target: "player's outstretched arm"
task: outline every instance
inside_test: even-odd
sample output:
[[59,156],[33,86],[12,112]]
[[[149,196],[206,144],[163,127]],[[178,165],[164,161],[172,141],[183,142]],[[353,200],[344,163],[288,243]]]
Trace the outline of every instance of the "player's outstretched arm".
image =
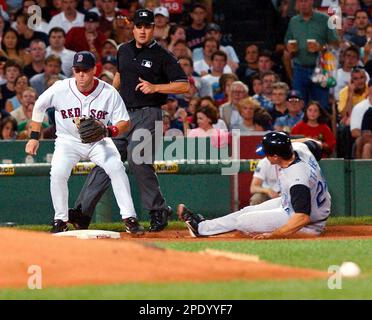
[[253,239],[262,239],[279,238],[283,238],[293,234],[300,230],[304,227],[310,223],[310,216],[304,213],[295,213],[288,221],[286,224],[270,233],[265,233],[256,235]]
[[36,155],[39,147],[39,142],[40,134],[42,123],[40,122],[32,121],[31,124],[31,138],[26,145],[25,150],[26,153],[32,155]]

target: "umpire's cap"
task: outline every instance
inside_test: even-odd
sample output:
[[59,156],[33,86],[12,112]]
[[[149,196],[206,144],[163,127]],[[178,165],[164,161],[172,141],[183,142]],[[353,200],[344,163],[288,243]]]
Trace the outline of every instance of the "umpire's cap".
[[262,155],[267,155],[271,156],[276,155],[281,157],[285,159],[289,159],[293,154],[293,150],[291,142],[289,137],[286,133],[282,132],[269,132],[264,136],[262,140],[262,144],[256,149],[257,154]]
[[96,63],[96,59],[93,53],[92,53],[88,51],[79,51],[81,52],[77,52],[74,56],[73,63],[73,67],[84,69],[88,69],[87,70],[95,67]]
[[154,24],[154,13],[151,11],[147,9],[140,9],[136,11],[133,18],[133,21],[135,25],[140,24]]

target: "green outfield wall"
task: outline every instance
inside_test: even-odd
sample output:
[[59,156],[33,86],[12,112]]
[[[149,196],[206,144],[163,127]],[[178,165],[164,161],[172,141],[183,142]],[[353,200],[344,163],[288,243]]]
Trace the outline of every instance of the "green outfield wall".
[[[24,152],[25,142],[18,142],[11,143],[0,142],[0,223],[13,222],[20,224],[41,224],[50,223],[53,217],[53,210],[49,187],[49,176],[50,164],[45,162],[50,161],[54,146],[53,141],[42,141],[39,154],[34,160],[44,164],[24,164],[26,159]],[[174,207],[181,202],[188,204],[194,210],[204,214],[208,217],[216,217],[230,212],[234,197],[233,186],[233,179],[229,176],[220,174],[222,168],[230,165],[210,161],[206,164],[197,164],[179,163],[175,166],[172,162],[158,162],[156,168],[162,191],[169,204]],[[320,164],[327,179],[329,189],[332,196],[332,216],[357,216],[372,215],[371,183],[372,179],[372,161],[350,161],[339,159],[323,159]],[[95,216],[96,221],[120,221],[119,210],[110,189],[97,207]],[[82,164],[71,177],[69,182],[70,206],[72,206],[86,178],[85,174],[89,171],[90,167]],[[147,220],[149,215],[141,210],[139,194],[134,177],[129,173],[129,177],[136,210],[141,220]],[[208,153],[198,152],[196,159],[218,159],[225,158],[227,150],[218,155],[213,151]],[[255,167],[248,161],[241,162],[240,172],[249,172]],[[171,149],[185,150],[189,147],[178,139],[177,146],[173,145]],[[182,159],[182,152],[173,152],[172,159]],[[184,151],[188,159],[194,159],[196,154]],[[170,149],[166,150],[172,142],[164,143],[163,149],[170,155]],[[11,165],[17,163],[23,163],[23,165]]]

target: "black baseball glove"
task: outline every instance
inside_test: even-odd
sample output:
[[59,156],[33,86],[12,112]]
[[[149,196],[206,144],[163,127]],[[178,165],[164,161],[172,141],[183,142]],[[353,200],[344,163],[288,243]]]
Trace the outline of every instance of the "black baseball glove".
[[106,127],[103,123],[98,120],[97,120],[92,117],[88,117],[90,118],[81,118],[79,124],[77,124],[80,136],[82,143],[90,143],[97,142],[101,140],[106,137],[107,137],[107,131]]

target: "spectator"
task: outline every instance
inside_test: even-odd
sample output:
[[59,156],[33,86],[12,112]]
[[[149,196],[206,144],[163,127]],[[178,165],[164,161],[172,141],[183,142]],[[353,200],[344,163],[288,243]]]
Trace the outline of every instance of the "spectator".
[[186,30],[186,34],[187,46],[192,50],[196,48],[201,47],[204,41],[205,37],[207,24],[206,21],[207,11],[206,7],[200,4],[196,4],[191,8],[190,16],[192,21],[190,26]]
[[44,70],[44,62],[46,55],[46,46],[44,42],[40,40],[36,39],[31,42],[30,47],[31,63],[27,65],[23,68],[23,72],[29,79],[35,75],[38,74],[42,73]]
[[4,68],[5,64],[7,60],[7,58],[2,56],[0,56],[0,86],[6,83]]
[[30,104],[34,104],[36,100],[36,91],[31,87],[27,87],[22,93],[21,100],[20,98],[21,106],[15,110],[11,111],[11,115],[16,120],[18,124],[24,121],[30,120],[32,118],[32,114],[27,113],[27,109]]
[[261,94],[262,96],[262,82],[261,78],[258,73],[252,76],[252,88],[254,95],[260,96]]
[[283,131],[290,134],[292,128],[303,119],[303,112],[304,102],[300,92],[292,92],[287,99],[287,105],[288,113],[284,116],[277,118],[274,124],[274,129],[277,131]]
[[109,84],[112,85],[114,77],[114,74],[111,72],[107,70],[104,71],[100,74],[98,78],[102,80],[103,81],[104,81]]
[[363,118],[367,110],[371,107],[372,101],[372,80],[370,79],[368,83],[368,97],[353,107],[350,118],[350,126],[351,134],[354,139],[361,137],[361,131]]
[[101,52],[102,58],[103,58],[107,56],[112,56],[116,57],[117,55],[117,48],[118,46],[114,39],[106,39],[104,43],[102,49],[102,54]]
[[279,81],[279,78],[277,74],[276,74],[272,71],[266,71],[268,72],[264,72],[261,76],[262,88],[262,93],[260,94],[256,94],[252,97],[255,99],[259,102],[262,107],[269,111],[274,108],[271,95],[272,95],[273,85],[274,83]]
[[64,30],[66,34],[74,27],[84,27],[84,15],[76,10],[77,4],[77,0],[61,0],[61,13],[57,14],[58,15],[53,16],[49,23],[49,29],[48,31],[55,27],[60,27]]
[[303,135],[308,138],[312,138],[318,140],[322,145],[322,149],[323,153],[322,157],[329,157],[333,152],[336,144],[336,140],[332,132],[326,123],[327,123],[329,119],[328,115],[318,102],[312,101],[305,107],[303,119],[296,125],[292,129],[291,133],[294,135]]
[[8,59],[12,59],[22,66],[29,64],[31,61],[31,55],[24,50],[20,48],[19,36],[16,30],[12,29],[7,29],[4,33],[1,43],[0,56],[4,56]]
[[372,108],[369,108],[365,113],[362,121],[361,134],[359,144],[361,146],[357,146],[357,149],[356,158],[361,159],[372,159]]
[[239,101],[238,106],[239,112],[242,119],[242,121],[237,127],[232,125],[232,129],[238,129],[242,132],[245,133],[251,131],[255,131],[255,127],[253,119],[254,118],[254,114],[256,109],[260,108],[260,106],[258,102],[254,99],[250,97],[245,98]]
[[[178,40],[186,41],[186,32],[183,26],[179,25],[172,25],[169,30],[167,42],[168,42],[168,50],[172,52],[175,44]],[[191,55],[191,50],[190,52],[190,57]]]
[[211,73],[204,75],[201,79],[201,83],[200,96],[211,96],[217,103],[223,100],[223,95],[219,84],[219,80],[223,73],[224,73],[225,67],[227,63],[227,56],[225,52],[218,50],[213,53],[211,59],[212,60],[211,67]]
[[204,106],[200,106],[196,112],[196,122],[199,128],[192,129],[188,131],[187,136],[190,137],[208,137],[216,134],[220,130],[215,128],[212,126],[218,122],[217,112],[216,108],[210,105],[206,105]]
[[219,85],[222,95],[223,93],[223,98],[221,103],[225,103],[229,101],[230,101],[231,89],[231,84],[236,81],[239,81],[238,77],[234,74],[230,73],[232,74],[222,74],[222,75],[219,80]]
[[120,45],[121,44],[132,40],[133,38],[133,23],[125,16],[120,12],[120,11],[116,13],[116,16],[113,22],[113,29],[110,36],[108,37],[116,41],[116,43]]
[[[33,25],[33,30],[36,31],[46,33],[48,32],[48,23],[45,21],[48,21],[50,15],[47,13],[45,9],[41,8],[42,9],[41,14],[41,20],[37,22],[39,23]],[[34,5],[42,6],[39,3],[39,1],[33,0],[25,0],[21,9],[20,9],[15,13],[15,17],[20,16],[18,15],[23,15],[27,17],[31,15],[28,12],[29,8]],[[17,29],[17,23],[18,22],[14,21],[10,24],[12,28]],[[16,19],[11,19],[14,20]]]
[[113,0],[102,0],[102,12],[99,18],[99,27],[98,31],[105,35],[107,38],[110,37],[111,33],[113,29],[113,22],[115,18],[117,11],[116,13],[118,2],[119,1]]
[[66,36],[64,29],[57,27],[50,29],[49,35],[49,39],[50,45],[46,50],[46,56],[54,55],[60,58],[62,63],[61,69],[63,73],[66,77],[72,77],[72,67],[73,57],[76,52],[65,48]]
[[214,99],[209,96],[205,96],[200,99],[200,108],[207,107],[212,107],[216,109],[217,115],[218,118],[216,123],[213,124],[213,128],[218,129],[227,130],[227,126],[223,119],[220,118],[220,116],[218,108],[215,103]]
[[342,4],[341,2],[342,13],[343,12],[345,16],[355,17],[356,11],[361,9],[360,4],[360,0],[344,0]]
[[169,115],[171,120],[170,124],[170,128],[173,129],[178,129],[182,131],[182,133],[184,129],[184,125],[182,121],[179,117],[178,108],[178,100],[171,96],[168,96],[167,101],[165,105],[163,108]]
[[113,74],[115,74],[117,71],[117,61],[116,56],[105,56],[107,57],[103,57],[101,61],[102,61],[102,70],[105,71],[109,71]]
[[240,81],[236,81],[231,84],[231,93],[229,101],[224,104],[220,105],[220,111],[221,119],[223,119],[227,126],[230,131],[234,127],[238,127],[243,121],[239,113],[238,107],[239,101],[248,97],[248,93],[249,93],[247,85]]
[[36,75],[31,78],[30,81],[31,86],[36,90],[37,95],[41,95],[47,88],[47,83],[49,79],[50,78],[54,75],[58,75],[63,79],[67,78],[65,76],[61,74],[61,67],[62,63],[60,57],[53,55],[49,55],[45,60],[44,72]]
[[360,55],[359,47],[358,49],[356,46],[352,45],[345,50],[343,55],[343,59],[342,68],[339,68],[336,73],[336,81],[337,83],[334,89],[334,96],[336,101],[339,101],[339,96],[341,89],[343,89],[350,81],[351,76],[351,72],[353,68],[357,67],[359,61]]
[[8,113],[9,113],[16,109],[20,107],[21,103],[20,101],[22,96],[22,94],[25,89],[25,88],[29,86],[29,81],[26,75],[22,74],[21,74],[16,78],[15,83],[15,91],[16,95],[6,101],[5,108]]
[[250,189],[251,196],[250,201],[250,205],[256,205],[271,199],[279,197],[280,189],[278,181],[278,167],[271,164],[266,157],[259,161],[256,168],[251,182]]
[[10,116],[11,117],[7,117],[1,120],[0,125],[0,139],[3,140],[14,140],[16,139],[17,131],[17,122],[14,118]]
[[[22,70],[20,66],[16,61],[12,60],[8,60],[5,64],[4,68],[4,72],[6,81],[6,83],[0,86],[0,111],[2,110],[6,111],[5,109],[5,105],[6,101],[16,95],[15,88],[15,81],[17,77],[21,74]],[[2,111],[3,115],[5,114]]]
[[368,13],[362,10],[357,10],[355,14],[355,16],[354,27],[347,31],[345,35],[344,34],[344,38],[350,41],[356,45],[360,48],[363,47],[366,43],[366,29],[369,23],[369,20]]
[[77,52],[84,51],[89,51],[95,54],[97,58],[101,57],[102,46],[106,40],[106,36],[98,30],[99,24],[99,17],[96,13],[92,12],[88,12],[84,18],[84,27],[75,27],[70,30],[66,35],[66,42],[65,46],[69,49]]
[[187,112],[188,116],[187,119],[190,126],[190,127],[194,128],[196,126],[196,122],[193,121],[196,119],[196,111],[200,106],[200,98],[198,97],[192,97],[187,108]]
[[193,70],[193,63],[192,59],[188,56],[184,56],[179,58],[179,63],[181,67],[187,76],[189,80],[190,85],[189,92],[184,94],[179,94],[175,95],[181,107],[186,108],[188,107],[189,103],[194,96],[199,96],[199,92],[201,87],[201,79],[199,76],[195,76]]
[[170,30],[169,21],[169,12],[167,8],[163,6],[159,6],[154,9],[154,20],[155,24],[154,33],[154,38],[156,39],[160,39],[164,40],[168,38],[169,30]]
[[[212,57],[213,53],[219,50],[219,43],[213,38],[208,38],[204,41],[203,46],[203,60],[200,60],[194,63],[194,68],[195,72],[202,76],[212,72],[211,67],[212,69]],[[232,71],[230,67],[226,64],[224,68],[223,73],[232,73]],[[227,55],[226,57],[226,61],[227,63]]]
[[261,74],[265,73],[269,71],[273,71],[272,68],[273,70],[274,63],[272,59],[272,55],[270,51],[266,50],[263,51],[259,53],[257,65],[259,74]]
[[240,80],[250,87],[251,89],[252,85],[252,76],[257,73],[258,69],[258,63],[259,47],[255,44],[249,44],[245,49],[245,61],[240,63],[239,67],[236,71],[236,73]]
[[[281,117],[287,114],[288,113],[287,108],[287,99],[289,91],[289,88],[287,84],[283,82],[277,82],[273,84],[272,97],[272,101],[274,106],[269,112],[271,116],[273,121],[275,122],[277,118]],[[293,92],[291,92],[290,95],[291,98],[296,98],[298,94],[299,93]]]
[[185,40],[180,40],[177,40],[174,45],[171,52],[174,54],[176,58],[185,57],[185,56],[190,57],[191,57],[191,53],[189,47],[188,49],[187,44]]
[[364,66],[368,61],[372,59],[372,24],[369,24],[366,29],[366,43],[364,47],[360,49],[363,60],[363,61]]
[[37,39],[43,41],[46,47],[48,44],[48,37],[46,33],[38,31],[33,31],[35,30],[28,28],[28,23],[29,15],[22,14],[17,16],[16,21],[16,28],[19,35],[20,48],[25,49],[29,48],[32,41]]
[[[302,0],[297,2],[299,14],[291,18],[285,38],[285,42],[287,45],[287,49],[294,61],[293,72],[293,78],[292,85],[293,89],[300,91],[306,104],[310,100],[315,100],[320,102],[323,107],[329,110],[328,100],[329,98],[329,89],[320,86],[312,82],[311,78],[316,64],[317,59],[324,46],[328,44],[338,45],[338,36],[335,30],[328,27],[329,16],[313,10],[313,0]],[[289,43],[287,42],[295,40],[296,44]]]
[[166,112],[164,112],[163,115],[163,136],[182,136],[184,135],[182,131],[178,129],[173,128],[172,129],[170,125],[171,123],[171,119],[170,115]]
[[[227,54],[227,64],[229,65],[233,72],[235,72],[238,67],[239,63],[239,59],[233,47],[231,46],[225,46],[219,45],[219,49],[223,51]],[[222,38],[222,34],[220,26],[214,23],[211,23],[207,26],[206,31],[206,38],[212,38],[216,39],[218,43],[221,43]],[[193,51],[193,59],[194,61],[198,61],[203,59],[203,52],[202,48],[195,48]]]
[[254,113],[253,122],[255,127],[255,131],[268,133],[268,132],[272,131],[272,125],[273,121],[271,116],[264,108],[260,107],[261,108],[256,109]]
[[341,117],[340,123],[337,129],[337,140],[341,143],[338,143],[337,148],[337,156],[348,159],[352,159],[352,148],[354,140],[351,134],[350,128],[350,124],[352,111],[356,105],[366,99],[368,95],[368,88],[366,84],[366,73],[363,69],[359,68],[354,68],[351,74],[351,78],[350,83],[346,86],[340,91],[339,96],[338,111]]

